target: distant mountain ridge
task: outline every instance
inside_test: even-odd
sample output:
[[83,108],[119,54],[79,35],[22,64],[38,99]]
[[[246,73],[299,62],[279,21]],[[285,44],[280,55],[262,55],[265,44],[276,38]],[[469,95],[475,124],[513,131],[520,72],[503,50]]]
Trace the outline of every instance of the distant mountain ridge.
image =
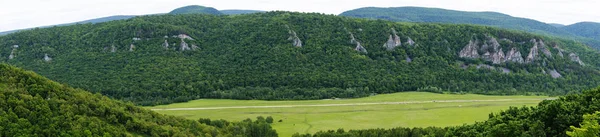
[[471,12],[451,10],[436,8],[410,7],[397,7],[389,8],[367,7],[347,11],[340,14],[342,16],[377,19],[383,19],[392,21],[409,22],[419,22],[442,23],[465,24],[476,24],[521,30],[538,33],[549,34],[564,35],[568,36],[572,34],[545,23],[530,19],[514,17],[504,14],[496,12]]
[[562,29],[571,33],[579,36],[591,38],[596,39],[600,39],[600,23],[592,22],[582,22],[578,23],[562,27],[561,29]]
[[243,10],[235,9],[232,9],[228,10],[220,10],[221,13],[228,15],[234,15],[245,14],[260,13],[266,12],[267,11],[253,10]]
[[[207,7],[195,5],[191,5],[189,6],[181,7],[174,10],[170,12],[170,14],[193,13],[202,13],[218,15],[224,15],[222,14],[231,15],[245,14],[254,13],[259,13],[264,12],[266,11],[252,10],[244,10],[240,9],[230,10],[225,10],[219,11],[211,7]],[[114,15],[116,16],[111,16],[92,19],[81,21],[70,23],[66,23],[62,24],[45,26],[35,27],[33,28],[44,28],[56,26],[65,26],[77,24],[95,23],[99,23],[118,20],[123,20],[139,16],[145,16],[143,15]],[[0,36],[9,34],[25,30],[34,29],[32,28],[27,28],[25,29],[10,30],[8,31],[0,32]],[[149,14],[147,15],[151,15],[153,14]],[[164,14],[166,13],[161,13]]]
[[210,7],[201,6],[197,5],[191,5],[189,6],[182,7],[175,9],[168,13],[171,14],[193,14],[197,13],[204,14],[221,15],[224,15],[220,11],[214,8]]

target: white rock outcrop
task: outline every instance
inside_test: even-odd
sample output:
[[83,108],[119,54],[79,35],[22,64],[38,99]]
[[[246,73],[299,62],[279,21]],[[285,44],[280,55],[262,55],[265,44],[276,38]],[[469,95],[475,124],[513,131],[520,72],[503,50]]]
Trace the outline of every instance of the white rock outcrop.
[[135,50],[135,45],[133,44],[132,43],[129,47],[129,51],[131,52]]
[[584,66],[585,66],[585,62],[584,64],[583,61],[581,61],[578,55],[574,53],[570,53],[569,56],[572,61],[576,62],[581,65]]
[[181,39],[180,48],[181,51],[191,50],[191,49],[188,44],[183,40],[185,39]]
[[48,62],[52,60],[52,58],[47,55],[49,54],[45,54],[45,55],[43,59],[44,61]]
[[388,50],[393,50],[397,47],[401,46],[402,43],[401,42],[400,38],[397,34],[397,31],[393,28],[391,29],[392,33],[389,37],[388,40],[383,46],[384,47]]
[[169,44],[167,40],[165,39],[163,44],[161,45],[166,49],[168,49],[170,45]]

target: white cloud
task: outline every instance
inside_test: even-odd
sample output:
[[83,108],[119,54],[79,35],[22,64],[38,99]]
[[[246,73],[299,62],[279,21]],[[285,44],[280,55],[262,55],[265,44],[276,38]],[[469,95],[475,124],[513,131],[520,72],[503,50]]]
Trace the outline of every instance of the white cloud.
[[116,15],[138,15],[169,12],[171,9],[188,5],[201,5],[214,7],[218,9],[244,9],[267,10],[278,10],[327,13],[330,14],[338,14],[344,11],[367,6],[380,7],[389,7],[412,6],[432,7],[470,11],[493,11],[505,13],[513,16],[520,17],[530,18],[545,22],[568,24],[584,21],[591,21],[600,22],[600,10],[594,6],[600,5],[600,1],[594,0],[478,0],[364,0],[142,0],[23,0],[2,0],[0,3],[0,31],[27,28],[73,22],[107,16]]

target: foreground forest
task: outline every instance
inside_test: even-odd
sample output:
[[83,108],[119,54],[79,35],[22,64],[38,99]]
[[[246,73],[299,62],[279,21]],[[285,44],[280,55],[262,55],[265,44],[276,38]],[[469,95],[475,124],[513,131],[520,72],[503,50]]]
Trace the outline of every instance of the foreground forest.
[[0,135],[5,137],[12,136],[102,136],[106,137],[115,136],[261,136],[270,137],[277,136],[276,132],[272,130],[266,119],[261,117],[254,121],[249,119],[239,122],[229,122],[221,120],[212,121],[208,119],[190,120],[177,117],[164,115],[126,103],[109,99],[108,97],[69,87],[49,80],[30,71],[25,71],[6,64],[0,64]]
[[562,95],[571,92],[577,92],[597,86],[600,81],[598,68],[600,53],[574,41],[549,38],[531,34],[481,26],[397,23],[387,21],[358,19],[313,13],[269,12],[231,16],[222,16],[197,14],[144,16],[126,20],[29,30],[0,37],[0,61],[34,71],[56,81],[121,100],[134,102],[139,105],[157,105],[203,98],[249,99],[274,100],[342,98],[353,98],[385,93],[420,90],[434,92],[461,92],[502,95],[527,94]]

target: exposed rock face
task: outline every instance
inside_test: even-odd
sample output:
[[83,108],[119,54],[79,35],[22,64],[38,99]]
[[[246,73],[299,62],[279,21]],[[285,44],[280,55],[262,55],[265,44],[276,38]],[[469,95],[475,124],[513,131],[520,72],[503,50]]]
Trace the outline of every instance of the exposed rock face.
[[191,50],[191,49],[186,42],[182,39],[181,40],[180,47],[181,51]]
[[459,54],[459,57],[464,58],[479,58],[480,56],[478,52],[478,50],[477,41],[474,41],[473,40],[469,41],[469,44],[462,49]]
[[198,49],[200,47],[196,46],[198,45],[192,44],[191,49],[194,50]]
[[47,55],[49,54],[45,54],[44,59],[43,57],[44,61],[48,62],[52,60],[52,58]]
[[351,44],[356,44],[355,50],[360,52],[367,53],[368,53],[366,49],[367,48],[362,47],[360,43],[354,36],[351,32],[348,32],[350,36],[351,40],[350,41]]
[[549,49],[548,49],[543,41],[544,40],[539,40],[539,42],[537,44],[539,45],[539,49],[543,52],[541,53],[544,53],[544,55],[547,55],[545,56],[551,58],[552,56],[552,54]]
[[569,56],[571,60],[578,63],[583,66],[585,65],[575,53],[570,53]]
[[552,47],[558,51],[559,58],[560,57],[564,57],[564,53],[565,51],[559,47],[557,46],[559,45],[555,45]]
[[530,41],[534,43],[534,46],[531,48],[529,53],[526,59],[525,58],[525,63],[531,63],[537,59],[539,47],[538,42],[534,39],[533,39]]
[[357,51],[365,53],[368,53],[366,49],[365,48],[361,46],[359,42],[357,42],[357,45],[355,49]]
[[14,59],[16,56],[15,55],[16,49],[20,46],[18,45],[13,45],[13,48],[8,58],[10,61],[10,59]]
[[409,37],[408,37],[407,44],[411,46],[412,46],[416,43]]
[[394,50],[396,47],[401,46],[401,41],[399,36],[398,36],[396,31],[393,28],[391,29],[393,34],[389,36],[389,37],[388,41],[382,46],[384,47],[388,50]]
[[135,40],[133,41],[138,41],[142,39],[140,38],[135,37],[131,39]]
[[406,61],[410,63],[411,61],[412,63],[412,59],[411,58],[407,56],[406,59]]
[[135,45],[133,44],[131,44],[129,49],[130,53],[132,51],[134,51],[135,47]]
[[116,52],[117,49],[116,48],[113,44],[111,47],[111,51],[112,53]]
[[563,76],[559,73],[558,73],[556,69],[552,70],[548,73],[554,78],[559,78]]
[[509,53],[507,53],[505,61],[520,63],[524,63],[524,59],[523,59],[521,54],[520,51],[519,51],[514,47],[509,51],[507,52]]
[[185,34],[180,34],[176,36],[181,39],[194,40],[193,38]]
[[300,47],[304,46],[302,44],[302,42],[297,35],[298,34],[294,31],[290,29],[289,28],[288,26],[288,30],[290,37],[287,39],[293,42],[292,45],[296,47]]
[[496,39],[490,36],[487,36],[487,39],[481,47],[480,51],[481,50],[485,52],[486,51],[495,52],[499,51],[500,46],[501,46]]
[[495,52],[491,55],[491,59],[494,65],[495,64],[499,64],[505,62],[505,56],[501,48],[496,52]]
[[162,45],[165,49],[168,49],[170,45],[169,44],[167,40],[166,39]]

